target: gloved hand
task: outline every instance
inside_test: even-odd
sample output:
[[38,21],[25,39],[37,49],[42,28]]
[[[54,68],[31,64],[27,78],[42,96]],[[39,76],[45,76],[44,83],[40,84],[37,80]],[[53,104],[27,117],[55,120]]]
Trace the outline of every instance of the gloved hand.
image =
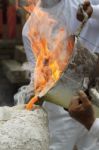
[[79,95],[74,97],[73,98],[70,103],[69,108],[69,112],[70,116],[85,126],[88,130],[90,129],[92,125],[95,120],[94,112],[93,109],[92,105],[87,96],[83,91],[81,91],[77,94]]
[[[90,1],[85,1],[82,5],[83,9],[88,15],[89,19],[90,18],[93,12],[93,9],[91,5]],[[81,8],[78,8],[77,15],[77,19],[82,22],[84,19],[84,15]]]

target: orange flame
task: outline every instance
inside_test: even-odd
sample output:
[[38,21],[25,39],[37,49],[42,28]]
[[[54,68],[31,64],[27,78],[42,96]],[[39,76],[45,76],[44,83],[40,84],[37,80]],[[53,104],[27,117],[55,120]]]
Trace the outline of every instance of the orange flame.
[[38,101],[38,97],[33,97],[27,105],[26,103],[26,109],[28,110],[32,110],[33,108],[33,104]]
[[35,7],[34,12],[33,25],[31,29],[30,27],[29,37],[31,41],[31,45],[33,50],[33,52],[35,55],[36,60],[36,64],[34,74],[34,81],[35,95],[37,96],[46,94],[47,91],[52,88],[55,84],[60,78],[63,72],[68,65],[73,52],[74,43],[74,39],[71,37],[67,38],[68,34],[69,33],[65,31],[63,27],[59,27],[56,32],[55,28],[54,30],[55,25],[57,25],[57,22],[53,19],[46,13],[40,10],[39,8]]

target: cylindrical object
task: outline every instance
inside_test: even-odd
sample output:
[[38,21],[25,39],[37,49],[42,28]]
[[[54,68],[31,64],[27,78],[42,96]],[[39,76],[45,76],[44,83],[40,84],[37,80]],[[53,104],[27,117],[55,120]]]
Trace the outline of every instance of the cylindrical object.
[[55,84],[53,88],[48,91],[48,92],[44,97],[45,100],[48,101],[49,101],[56,104],[61,106],[65,108],[68,108],[71,98],[77,93],[77,91],[83,88],[83,76],[78,75],[80,74],[74,73],[76,72],[72,70],[71,72],[69,68],[66,72],[67,73],[64,73],[60,80]]
[[[59,81],[55,84],[53,88],[52,88],[47,92],[46,93],[43,98],[45,100],[59,105],[65,108],[68,108],[68,106],[72,97],[77,94],[78,91],[83,89],[83,85],[84,77],[88,77],[90,76],[95,64],[97,60],[97,59],[96,55],[92,54],[91,52],[86,49],[82,47],[83,48],[78,49],[75,52],[74,56],[71,61],[72,63],[70,63],[68,67],[61,77]],[[75,64],[73,65],[73,62]],[[72,67],[74,66],[75,66],[76,67]]]

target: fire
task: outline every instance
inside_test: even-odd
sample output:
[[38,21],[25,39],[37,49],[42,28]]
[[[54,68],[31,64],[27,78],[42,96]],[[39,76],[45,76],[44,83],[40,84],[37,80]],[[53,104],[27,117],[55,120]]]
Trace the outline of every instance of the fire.
[[42,96],[47,93],[47,91],[51,89],[60,78],[63,72],[68,65],[73,52],[74,43],[74,39],[71,37],[68,38],[68,33],[63,27],[59,27],[56,32],[54,29],[53,29],[58,22],[57,22],[51,17],[46,13],[39,9],[40,8],[35,7],[34,12],[33,25],[31,29],[30,27],[29,37],[31,41],[31,45],[36,59],[36,63],[34,73],[34,80],[35,96],[39,97]]
[[57,81],[59,79],[60,75],[59,67],[56,61],[55,61],[53,62],[49,65],[49,66],[52,72],[52,77],[54,81]]
[[[55,81],[59,79],[61,70],[60,70],[57,60],[55,60],[54,56],[52,51],[48,49],[47,45],[47,41],[46,39],[42,39],[39,41],[39,45],[41,45],[41,50],[38,56],[37,55],[37,60],[35,70],[35,79],[34,77],[35,81],[35,85],[34,85],[36,93],[38,93],[42,92],[42,90],[46,87],[51,85],[51,87],[53,82],[53,85]],[[40,75],[40,79],[39,77]]]
[[28,110],[32,110],[33,109],[33,105],[37,100],[38,102],[38,97],[33,97],[30,102],[26,105],[26,109]]

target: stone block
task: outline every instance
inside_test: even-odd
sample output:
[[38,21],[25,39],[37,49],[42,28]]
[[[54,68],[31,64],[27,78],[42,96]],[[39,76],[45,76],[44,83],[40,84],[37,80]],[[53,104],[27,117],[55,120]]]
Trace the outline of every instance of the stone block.
[[8,107],[0,107],[0,150],[8,150],[6,149],[13,150],[48,150],[49,145],[49,141],[48,124],[47,115],[45,111],[41,108],[39,108],[33,111],[29,111],[25,110],[23,104],[22,106]]

